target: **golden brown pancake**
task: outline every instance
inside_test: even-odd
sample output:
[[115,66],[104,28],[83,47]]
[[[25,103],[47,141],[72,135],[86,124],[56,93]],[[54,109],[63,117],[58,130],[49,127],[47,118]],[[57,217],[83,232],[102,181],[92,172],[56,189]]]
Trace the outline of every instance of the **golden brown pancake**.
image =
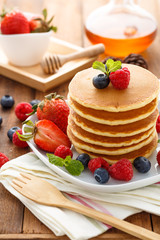
[[158,94],[159,90],[159,81],[157,77],[149,71],[143,68],[139,67],[135,65],[127,64],[123,64],[123,67],[127,67],[130,72],[130,82],[128,88],[123,90],[119,90],[114,88],[110,82],[109,87],[102,89],[97,89],[93,86],[92,81],[93,77],[97,75],[102,72],[98,70],[91,68],[83,70],[76,74],[72,80],[69,85],[69,93],[70,97],[80,104],[87,108],[91,108],[99,110],[111,111],[115,112],[126,111],[140,108],[146,105],[156,98]]
[[77,152],[80,153],[85,153],[89,154],[91,158],[100,157],[101,157],[106,160],[109,164],[113,164],[117,161],[123,158],[125,158],[129,159],[132,163],[136,157],[143,156],[147,158],[149,157],[156,148],[157,147],[157,143],[158,137],[156,133],[155,136],[152,141],[148,144],[139,149],[126,154],[118,155],[108,155],[93,153],[77,147],[75,147]]
[[125,154],[136,150],[139,149],[144,146],[150,143],[154,137],[156,131],[152,132],[146,139],[136,144],[133,144],[129,146],[115,147],[105,147],[101,145],[101,146],[95,144],[91,144],[83,141],[78,138],[75,136],[69,126],[67,129],[67,134],[74,146],[78,148],[83,149],[90,152],[101,154],[114,155]]
[[159,113],[157,108],[151,115],[150,115],[146,118],[142,120],[137,121],[129,124],[121,125],[109,126],[111,125],[102,124],[94,122],[93,122],[82,117],[75,112],[71,109],[70,114],[70,115],[72,119],[76,124],[76,125],[80,127],[84,130],[94,134],[95,133],[102,136],[111,136],[116,137],[118,136],[122,137],[127,136],[132,136],[148,130],[155,125],[156,121],[157,118]]
[[82,117],[90,120],[94,122],[103,123],[101,124],[115,125],[131,123],[145,118],[149,116],[150,114],[154,112],[157,106],[157,97],[148,104],[138,109],[126,111],[127,112],[111,112],[100,110],[93,110],[95,109],[85,107],[81,105],[75,101],[71,98],[70,97],[68,102],[70,106],[76,113]]
[[68,125],[71,130],[76,137],[85,142],[102,146],[107,147],[116,147],[127,146],[138,143],[144,140],[145,139],[154,131],[155,127],[152,127],[148,130],[132,136],[124,137],[113,137],[103,136],[91,133],[88,132],[82,129],[81,127],[77,126],[71,117],[71,115],[69,118]]
[[128,68],[130,72],[130,82],[128,88],[123,90],[115,89],[111,83],[105,89],[98,89],[94,87],[92,82],[93,78],[101,72],[92,68],[79,72],[72,80],[69,85],[68,101],[71,109],[69,117],[69,122],[67,130],[68,136],[78,152],[86,152],[92,157],[100,156],[102,157],[111,163],[115,162],[124,157],[132,161],[135,157],[140,156],[148,157],[153,152],[157,145],[156,120],[158,116],[158,111],[157,107],[159,88],[159,79],[150,72],[138,66],[125,64],[124,66]]

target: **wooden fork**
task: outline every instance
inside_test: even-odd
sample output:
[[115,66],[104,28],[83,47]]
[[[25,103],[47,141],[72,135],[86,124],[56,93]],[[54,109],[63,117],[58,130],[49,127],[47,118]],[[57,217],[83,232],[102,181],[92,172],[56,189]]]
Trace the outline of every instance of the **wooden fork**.
[[13,180],[11,184],[13,188],[14,188],[23,195],[28,198],[38,203],[50,206],[60,207],[69,209],[95,219],[102,222],[110,225],[120,230],[144,240],[160,240],[160,235],[158,234],[138,226],[117,218],[90,208],[71,201],[66,198],[57,188],[48,182],[32,175],[24,173],[20,173],[20,176],[14,179]]

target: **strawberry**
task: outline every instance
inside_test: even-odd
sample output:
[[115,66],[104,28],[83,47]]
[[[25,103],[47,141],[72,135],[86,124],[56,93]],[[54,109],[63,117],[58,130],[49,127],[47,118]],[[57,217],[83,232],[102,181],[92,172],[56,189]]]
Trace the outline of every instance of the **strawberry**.
[[47,11],[45,8],[42,12],[43,16],[43,18],[40,16],[38,16],[32,17],[30,21],[29,20],[30,30],[32,32],[47,32],[51,30],[53,30],[55,32],[57,31],[57,27],[53,26],[50,26],[51,23],[54,17],[52,16],[50,20],[47,21]]
[[28,134],[22,135],[17,133],[18,136],[20,140],[25,141],[27,141],[33,138],[36,145],[41,149],[49,152],[53,152],[54,154],[55,149],[60,145],[64,145],[68,147],[72,146],[71,145],[70,141],[67,135],[64,134],[52,121],[44,119],[44,120],[37,121],[34,125],[30,120],[23,123],[27,125],[30,127],[24,127],[24,132]]
[[19,34],[30,33],[30,28],[29,23],[27,19],[20,11],[14,10],[8,13],[0,15],[3,17],[1,23],[1,33],[4,34]]
[[48,95],[47,95],[43,101],[36,106],[33,106],[34,111],[31,113],[34,113],[37,109],[37,116],[39,120],[45,119],[49,120],[53,122],[65,133],[67,128],[68,122],[69,108],[67,104],[60,95],[56,95],[56,93],[52,93]]

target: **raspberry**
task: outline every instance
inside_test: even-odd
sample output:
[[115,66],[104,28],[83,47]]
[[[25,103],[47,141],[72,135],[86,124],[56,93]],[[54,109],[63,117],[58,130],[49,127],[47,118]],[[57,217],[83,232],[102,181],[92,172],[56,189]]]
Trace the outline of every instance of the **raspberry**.
[[130,74],[129,70],[125,67],[125,68],[120,69],[114,72],[111,72],[109,78],[114,88],[122,90],[122,89],[126,89],[128,87],[130,79]]
[[156,158],[159,165],[160,165],[160,150],[157,154],[157,157]]
[[123,70],[124,72],[125,70],[126,74],[127,72],[130,77],[130,72],[128,68],[126,67],[124,67]]
[[159,115],[156,122],[156,129],[157,133],[160,133],[160,115]]
[[160,123],[160,114],[157,119],[157,122]]
[[69,147],[62,145],[61,145],[57,147],[54,153],[54,155],[55,155],[64,159],[68,156],[71,156],[72,158],[73,154]]
[[21,141],[18,137],[17,133],[16,132],[20,133],[21,135],[22,133],[22,129],[18,129],[13,135],[12,140],[13,144],[14,144],[19,147],[23,148],[28,147],[28,146],[27,142],[23,141]]
[[2,153],[0,153],[0,167],[2,167],[2,165],[6,163],[8,161],[9,161],[8,157]]
[[160,123],[158,122],[156,122],[156,129],[157,133],[160,133]]
[[109,169],[109,173],[111,177],[115,179],[120,180],[128,181],[132,179],[133,175],[133,171],[131,162],[127,159],[124,158],[124,159],[119,160],[119,161],[112,165]]
[[15,109],[15,113],[18,119],[22,121],[26,120],[28,117],[26,114],[31,113],[33,111],[32,106],[30,103],[24,102],[22,102],[18,104],[17,105]]
[[88,167],[93,174],[97,168],[103,168],[107,170],[109,170],[109,166],[108,162],[103,159],[104,158],[99,157],[97,158],[91,159],[88,164]]

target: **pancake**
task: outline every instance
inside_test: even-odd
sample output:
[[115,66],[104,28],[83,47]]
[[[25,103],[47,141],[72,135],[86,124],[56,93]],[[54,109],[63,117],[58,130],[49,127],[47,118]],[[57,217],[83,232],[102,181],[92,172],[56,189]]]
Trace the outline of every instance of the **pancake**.
[[147,158],[151,155],[156,148],[157,147],[157,143],[158,137],[156,133],[155,136],[152,141],[148,144],[139,149],[126,154],[120,155],[108,155],[93,153],[80,148],[76,147],[75,148],[78,153],[86,153],[92,157],[90,158],[101,157],[106,160],[109,164],[113,164],[119,160],[123,158],[127,158],[129,160],[133,163],[133,162],[136,157],[143,156]]
[[132,144],[131,146],[113,147],[107,147],[101,146],[94,144],[88,143],[84,141],[81,140],[75,136],[69,126],[68,126],[67,130],[67,134],[74,146],[78,148],[83,149],[90,152],[101,154],[115,155],[124,154],[134,151],[141,148],[142,147],[150,143],[153,139],[156,133],[156,131],[152,132],[146,139],[136,144]]
[[69,97],[69,98],[68,102],[70,107],[79,115],[84,118],[88,119],[91,121],[100,123],[104,124],[113,125],[126,124],[131,123],[136,121],[141,120],[147,117],[152,113],[154,112],[157,106],[157,101],[158,103],[157,97],[148,104],[140,108],[135,110],[131,110],[124,112],[110,112],[102,110],[95,110],[91,108],[85,107],[81,105]]
[[157,109],[150,115],[146,118],[142,120],[137,121],[129,124],[121,125],[117,125],[113,126],[97,123],[93,122],[82,117],[75,112],[71,109],[70,111],[70,115],[72,119],[73,119],[77,126],[81,127],[84,130],[94,134],[95,132],[97,135],[106,136],[111,136],[116,137],[120,136],[121,137],[128,136],[132,136],[148,130],[155,125],[156,121],[157,118],[159,114],[158,109]]
[[71,117],[71,115],[69,118],[68,125],[74,135],[75,136],[81,140],[86,142],[89,143],[98,145],[106,147],[116,147],[127,146],[138,143],[144,140],[145,139],[154,131],[155,127],[152,127],[148,130],[144,132],[142,132],[133,136],[125,137],[111,137],[103,136],[91,133],[88,132],[82,129],[81,127],[77,126]]
[[69,85],[69,94],[71,98],[84,107],[89,108],[100,110],[110,111],[116,112],[127,111],[140,108],[148,104],[154,100],[158,96],[159,88],[159,81],[157,77],[149,71],[136,65],[126,64],[121,65],[128,68],[130,72],[130,82],[128,88],[123,90],[119,90],[114,88],[110,82],[109,87],[102,89],[97,89],[93,86],[92,81],[93,77],[101,73],[101,71],[91,68],[78,72],[72,80]]
[[102,157],[110,163],[113,163],[124,157],[132,161],[139,156],[148,157],[153,152],[157,145],[156,121],[158,116],[158,111],[157,107],[159,88],[159,80],[149,71],[134,65],[124,64],[123,66],[127,67],[130,72],[130,82],[127,88],[122,90],[115,89],[111,83],[105,89],[98,89],[94,87],[92,81],[94,76],[98,75],[101,71],[91,68],[87,69],[76,74],[70,83],[69,86],[68,102],[71,109],[70,111],[67,132],[68,136],[78,152],[86,152],[92,157]]

